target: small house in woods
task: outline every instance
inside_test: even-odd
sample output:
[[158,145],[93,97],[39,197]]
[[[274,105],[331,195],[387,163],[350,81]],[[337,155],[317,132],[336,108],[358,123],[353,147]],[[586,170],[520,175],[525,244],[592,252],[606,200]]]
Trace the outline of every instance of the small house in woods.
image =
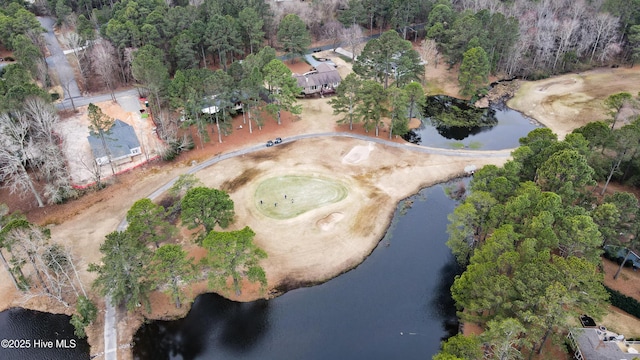
[[[204,105],[203,103],[202,113],[209,114],[215,114],[219,112],[221,108],[225,108],[220,99],[218,99],[218,95],[212,95],[204,99]],[[245,98],[244,93],[235,95],[231,99],[231,103],[226,106],[233,110],[236,113],[243,109],[243,102],[239,99]]]
[[109,155],[112,162],[121,162],[131,161],[134,156],[141,154],[141,146],[134,129],[132,126],[120,120],[116,119],[110,129],[104,133],[104,140],[106,144],[106,149],[99,134],[91,132],[88,138],[94,158],[97,164],[102,165],[109,163]]
[[296,79],[299,86],[303,89],[301,93],[305,95],[318,94],[325,94],[334,93],[336,87],[341,83],[341,78],[336,68],[328,64],[320,63],[312,71],[302,74],[298,74],[294,73],[293,75]]

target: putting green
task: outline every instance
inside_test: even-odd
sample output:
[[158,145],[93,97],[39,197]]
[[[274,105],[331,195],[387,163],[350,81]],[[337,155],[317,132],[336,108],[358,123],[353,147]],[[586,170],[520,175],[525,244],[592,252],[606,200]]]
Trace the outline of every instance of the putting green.
[[261,182],[256,189],[254,199],[256,207],[266,216],[277,219],[285,219],[292,218],[308,211],[333,203],[340,201],[346,197],[348,193],[347,188],[338,181],[326,178],[305,176],[281,176],[267,179]]

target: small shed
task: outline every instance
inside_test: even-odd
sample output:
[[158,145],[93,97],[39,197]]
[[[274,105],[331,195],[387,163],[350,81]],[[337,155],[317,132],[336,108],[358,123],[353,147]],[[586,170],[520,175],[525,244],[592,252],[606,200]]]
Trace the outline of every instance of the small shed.
[[109,164],[109,155],[112,162],[120,162],[123,160],[132,160],[133,157],[141,154],[141,148],[139,140],[132,126],[118,119],[116,119],[110,129],[104,133],[104,139],[105,143],[104,145],[99,134],[93,132],[87,137],[95,160],[98,165]]

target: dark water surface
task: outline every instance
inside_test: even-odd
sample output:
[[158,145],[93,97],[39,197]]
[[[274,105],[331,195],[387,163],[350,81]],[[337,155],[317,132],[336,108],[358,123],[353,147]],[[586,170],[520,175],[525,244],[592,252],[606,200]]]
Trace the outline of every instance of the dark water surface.
[[[426,116],[422,121],[422,125],[417,129],[411,131],[405,138],[408,141],[425,146],[443,148],[459,148],[463,146],[468,149],[489,150],[499,150],[519,147],[519,138],[525,136],[531,131],[542,126],[534,120],[525,116],[519,112],[502,104],[500,105],[492,105],[481,117],[482,126],[466,127],[449,127],[435,126],[439,122],[430,116],[438,117],[438,114],[432,114],[425,110]],[[443,96],[436,96],[433,100],[446,99],[446,101],[439,101],[436,110],[444,106],[443,112],[450,114],[451,112],[446,111],[446,106],[468,107],[463,100]]]
[[90,358],[89,351],[89,346],[85,340],[79,340],[74,334],[74,328],[69,324],[70,316],[53,314],[18,308],[12,308],[0,313],[0,338],[2,342],[0,349],[0,360],[37,360],[41,359],[54,360],[85,360]]
[[199,296],[187,317],[176,321],[155,321],[143,326],[135,336],[134,355],[136,359],[323,359],[428,359],[439,350],[440,340],[457,333],[457,322],[449,288],[458,269],[449,249],[445,246],[447,217],[456,204],[444,194],[444,187],[439,185],[424,190],[399,205],[389,231],[371,255],[357,268],[321,285],[294,290],[272,300],[247,303],[236,303],[212,294]]

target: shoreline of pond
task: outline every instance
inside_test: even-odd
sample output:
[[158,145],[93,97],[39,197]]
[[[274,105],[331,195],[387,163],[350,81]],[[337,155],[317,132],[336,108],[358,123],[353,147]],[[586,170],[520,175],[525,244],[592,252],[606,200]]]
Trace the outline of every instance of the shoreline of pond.
[[[389,229],[394,210],[399,202],[404,199],[399,199],[388,210],[386,217],[384,229],[379,235],[372,237],[378,239],[373,244],[359,262],[343,268],[338,273],[323,279],[306,282],[299,282],[293,286],[289,286],[283,291],[279,291],[278,296],[296,288],[318,285],[337,277],[359,266],[371,253]],[[136,329],[142,324],[150,319],[176,319],[186,316],[194,301],[191,301],[180,309],[150,317],[145,314],[127,314],[126,319],[127,329],[130,325]],[[88,339],[89,344],[98,344],[90,347],[93,349],[99,350],[102,346],[103,336],[103,331],[101,318],[87,329]],[[410,194],[418,193],[422,189],[439,184],[464,175],[464,173],[457,173],[443,178],[439,178],[432,181],[423,182],[413,190]],[[40,311],[53,314],[57,313],[60,307],[53,304],[38,304],[43,306],[24,307],[23,309]],[[131,340],[134,333],[128,334],[119,330],[120,346],[126,347],[126,343],[132,346]],[[493,163],[487,159],[479,162]],[[206,290],[196,294],[210,293]],[[100,352],[89,354],[93,356],[100,354]],[[62,309],[63,314],[66,309]],[[378,222],[382,217],[380,215]]]
[[[183,304],[183,307],[170,312],[151,317],[141,314],[134,315],[126,314],[126,321],[127,325],[133,325],[136,329],[147,320],[157,320],[178,319],[187,315],[194,301],[191,301],[187,304]],[[343,268],[338,274],[319,280],[298,283],[293,286],[288,286],[284,288],[279,287],[277,296],[298,288],[318,285],[337,277],[359,266],[371,253],[376,247],[372,246],[362,260],[352,266]],[[98,348],[102,348],[103,330],[101,321],[97,321],[87,329],[88,339],[89,344],[97,342]],[[21,307],[10,307],[28,310],[33,310],[51,314],[63,314],[68,315],[70,309],[62,309],[55,304],[38,304],[43,306]],[[413,194],[417,193],[422,189],[449,181],[454,178],[464,176],[464,172],[455,175],[439,179],[431,183],[424,183],[413,192]],[[393,210],[402,199],[399,199],[385,217],[387,224],[384,231],[377,238],[376,245],[382,239],[388,230],[393,216]],[[120,344],[126,344],[133,345],[130,340],[133,336],[125,336],[126,341],[119,341]],[[198,295],[203,294],[210,293],[210,291],[206,290],[197,293]],[[89,354],[95,356],[101,353]],[[193,295],[194,300],[197,295]],[[91,348],[96,348],[96,346],[91,346]],[[273,295],[268,298],[273,298]],[[118,336],[122,339],[124,337]]]
[[[352,267],[346,269],[338,275],[325,279],[324,281],[315,283],[308,286],[301,286],[290,288],[274,297],[267,299],[258,299],[246,302],[241,302],[233,301],[234,303],[243,304],[248,304],[263,300],[268,302],[273,301],[293,291],[308,288],[313,288],[323,286],[331,281],[341,277],[346,274],[355,271],[365,264],[365,260],[367,260],[373,255],[376,250],[390,246],[389,240],[386,239],[394,229],[396,224],[397,217],[403,215],[404,208],[404,203],[426,191],[434,189],[440,186],[444,187],[448,184],[451,184],[457,180],[469,179],[468,174],[464,173],[449,178],[443,179],[433,184],[427,185],[405,198],[398,201],[395,205],[394,209],[390,214],[388,224],[383,234],[376,237],[379,239],[369,254],[365,257],[363,261]],[[210,298],[211,295],[224,297],[217,293],[208,291],[197,295],[189,305],[189,310],[183,316],[155,319],[146,319],[140,323],[134,334],[134,338],[143,328],[151,323],[168,321],[185,321],[191,314],[193,304],[205,298]],[[410,209],[413,204],[413,202],[405,207]],[[457,323],[454,327],[459,330]],[[447,287],[447,294],[450,294]],[[453,281],[453,277],[449,280]],[[456,319],[459,320],[456,315]]]
[[[135,333],[139,331],[142,326],[151,321],[171,321],[183,319],[188,316],[197,298],[206,295],[217,295],[234,302],[245,303],[263,299],[269,301],[295,290],[317,286],[321,285],[357,268],[364,263],[383,240],[393,225],[392,222],[399,205],[404,201],[420,193],[421,191],[459,179],[465,178],[468,174],[463,172],[458,174],[441,179],[433,183],[422,186],[410,195],[396,202],[391,211],[387,212],[385,220],[386,225],[383,232],[373,237],[378,239],[375,244],[365,256],[361,262],[357,263],[353,266],[344,268],[336,275],[317,281],[309,282],[305,283],[301,282],[296,283],[297,286],[289,286],[285,288],[276,287],[281,290],[266,297],[241,301],[229,299],[223,294],[209,290],[205,286],[201,286],[201,291],[191,294],[193,300],[183,303],[182,307],[178,309],[173,306],[171,307],[172,311],[154,316],[150,316],[141,310],[135,313],[127,313],[124,320],[129,328],[134,331],[126,335],[119,331],[120,347],[124,346],[130,349],[134,346],[133,340]],[[11,307],[0,312],[0,314],[17,309],[22,310],[39,312],[44,314],[57,315],[64,315],[70,318],[69,314],[45,311],[41,308],[19,307]],[[90,336],[86,339],[89,346],[89,352],[88,357],[93,358],[102,354],[101,352],[92,352],[93,346],[91,346],[93,338]],[[103,335],[102,328],[102,322],[91,324],[91,326],[99,325],[97,330],[101,339]],[[124,359],[131,359],[132,352],[128,351],[129,356]]]

